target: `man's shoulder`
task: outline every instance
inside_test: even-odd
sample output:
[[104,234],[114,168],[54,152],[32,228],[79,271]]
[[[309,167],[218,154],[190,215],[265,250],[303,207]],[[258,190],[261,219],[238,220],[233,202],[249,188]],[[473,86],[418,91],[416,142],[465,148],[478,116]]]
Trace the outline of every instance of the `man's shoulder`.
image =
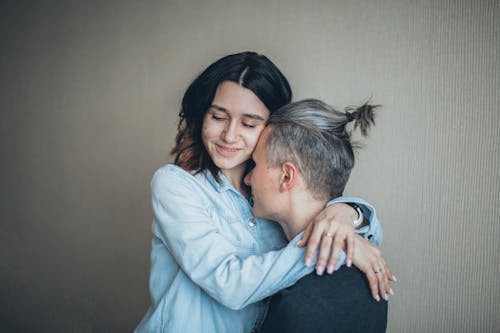
[[369,288],[368,282],[365,277],[364,273],[355,267],[347,267],[344,265],[332,274],[325,274],[320,276],[313,272],[300,279],[296,284],[284,290],[293,291],[302,290],[302,289],[310,291],[310,290],[319,289],[324,290],[325,288],[332,289],[339,289],[347,287],[349,285],[358,288],[364,287]]
[[[342,266],[331,275],[325,275],[319,276],[314,273],[306,275],[294,285],[281,291],[272,298],[268,315],[265,323],[263,332],[286,332],[310,331],[319,332],[324,332],[326,327],[329,333],[333,327],[337,327],[339,332],[347,331],[360,332],[381,332],[385,330],[387,318],[387,301],[376,302],[372,297],[369,286],[365,276],[358,268]],[[364,317],[357,317],[356,314],[365,314]]]

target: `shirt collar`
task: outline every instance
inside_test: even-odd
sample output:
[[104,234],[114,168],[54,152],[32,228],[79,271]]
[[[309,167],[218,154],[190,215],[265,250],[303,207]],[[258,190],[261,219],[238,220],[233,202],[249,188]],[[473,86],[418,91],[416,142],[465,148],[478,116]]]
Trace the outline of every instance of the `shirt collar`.
[[220,183],[216,181],[212,174],[209,170],[205,170],[204,172],[210,184],[219,192],[225,192],[229,190],[231,190],[236,191],[232,185],[223,173],[220,170],[218,173],[219,178],[221,182]]

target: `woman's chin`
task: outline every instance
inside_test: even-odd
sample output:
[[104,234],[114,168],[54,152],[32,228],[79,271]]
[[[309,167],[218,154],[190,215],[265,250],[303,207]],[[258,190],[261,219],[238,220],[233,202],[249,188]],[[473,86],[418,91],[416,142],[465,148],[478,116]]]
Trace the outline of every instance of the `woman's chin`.
[[246,162],[247,160],[242,161],[242,159],[233,158],[229,159],[225,158],[216,158],[218,159],[213,159],[214,163],[220,170],[225,171],[238,171],[243,168],[243,170],[246,166]]

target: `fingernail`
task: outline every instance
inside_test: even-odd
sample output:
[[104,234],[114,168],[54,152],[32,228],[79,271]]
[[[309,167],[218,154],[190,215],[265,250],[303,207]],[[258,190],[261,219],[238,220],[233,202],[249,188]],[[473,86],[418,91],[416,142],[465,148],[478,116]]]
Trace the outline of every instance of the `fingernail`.
[[380,300],[380,299],[379,295],[376,295],[375,299],[378,303]]
[[322,276],[320,275],[322,275],[324,271],[324,267],[322,266],[318,266],[316,269],[317,276],[318,275]]
[[306,258],[305,260],[305,264],[308,268],[309,267],[312,265],[312,259],[310,258]]
[[389,300],[388,294],[386,293],[383,298],[387,301]]
[[346,263],[347,268],[348,267],[351,267],[352,266],[352,262],[349,258]]
[[328,265],[327,269],[327,273],[330,274],[332,274],[334,270],[334,266],[332,265]]
[[394,292],[392,288],[390,288],[389,292],[392,297],[394,294]]
[[392,275],[392,280],[395,282],[397,282],[397,279],[395,275]]

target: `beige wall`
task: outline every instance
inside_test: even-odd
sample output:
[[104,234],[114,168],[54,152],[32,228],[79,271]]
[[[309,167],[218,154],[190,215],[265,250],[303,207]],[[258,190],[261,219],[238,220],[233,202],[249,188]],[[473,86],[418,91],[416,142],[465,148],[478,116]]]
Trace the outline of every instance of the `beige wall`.
[[147,289],[150,242],[149,180],[153,171],[168,159],[167,152],[172,147],[180,98],[189,81],[207,64],[225,54],[249,49],[265,53],[279,65],[293,86],[296,98],[319,97],[339,107],[363,102],[368,97],[383,105],[375,128],[359,158],[347,192],[364,197],[376,205],[385,230],[384,254],[400,281],[394,286],[396,293],[390,303],[389,332],[497,332],[500,325],[499,245],[500,139],[499,99],[500,56],[500,1],[400,1],[396,0],[314,1],[284,0],[268,1],[115,1],[111,2],[3,1],[0,10],[0,154],[1,158],[0,237],[0,330],[16,332],[130,332],[150,304]]

